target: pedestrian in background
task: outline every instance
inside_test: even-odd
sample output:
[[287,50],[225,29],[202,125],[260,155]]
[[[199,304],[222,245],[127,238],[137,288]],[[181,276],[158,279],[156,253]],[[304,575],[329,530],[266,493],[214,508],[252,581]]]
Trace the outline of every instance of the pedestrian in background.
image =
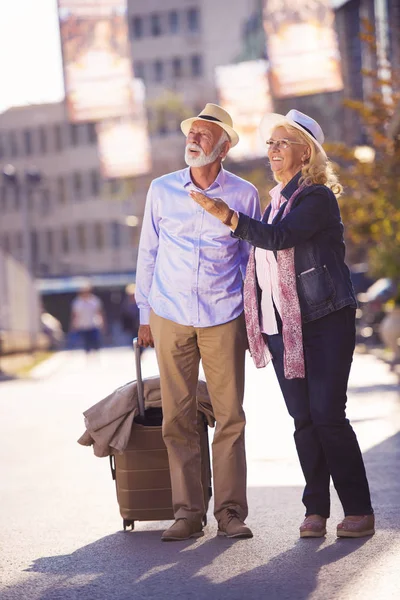
[[160,374],[163,415],[163,436],[169,455],[175,523],[161,536],[163,540],[181,540],[203,535],[202,525],[205,509],[201,478],[201,458],[197,419],[196,392],[201,358],[216,422],[212,450],[214,490],[214,513],[218,523],[218,534],[230,537],[252,537],[252,532],[244,523],[248,511],[246,494],[245,419],[243,408],[245,351],[247,344],[243,308],[243,281],[250,248],[247,242],[231,237],[228,227],[219,223],[191,201],[188,194],[190,189],[205,190],[212,196],[223,196],[236,209],[253,217],[259,217],[259,200],[256,187],[223,169],[222,162],[231,147],[239,142],[229,114],[218,105],[208,104],[199,115],[182,122],[181,127],[186,137],[185,159],[189,168],[160,177],[152,182],[148,194],[139,248],[136,283],[136,296],[140,312],[139,345],[155,345]]
[[[342,190],[322,146],[324,136],[318,122],[296,110],[291,110],[286,116],[275,114],[266,115],[261,124],[261,133],[267,145],[270,165],[278,185],[270,192],[272,200],[260,222],[236,211],[231,218],[231,228],[235,238],[247,241],[255,247],[250,257],[245,284],[245,308],[250,350],[257,367],[263,367],[271,357],[290,416],[294,418],[296,447],[306,482],[303,499],[306,509],[305,519],[300,528],[300,537],[323,537],[326,532],[326,521],[330,514],[330,476],[333,481],[343,507],[345,518],[336,528],[339,537],[359,537],[374,534],[374,517],[362,455],[354,432],[346,416],[347,385],[355,346],[355,322],[356,302],[348,268],[344,262],[345,252],[343,230],[337,198]],[[198,192],[191,192],[191,197],[223,223],[232,212],[228,204]]]
[[123,331],[129,334],[130,342],[137,337],[139,325],[139,309],[136,302],[135,293],[136,288],[135,284],[128,284],[125,289],[125,296],[122,301],[121,306],[121,322]]
[[105,319],[102,301],[92,291],[91,284],[85,284],[79,292],[76,298],[73,300],[71,308],[71,330],[77,333],[81,340],[86,353],[99,350],[101,342],[101,333],[105,327]]

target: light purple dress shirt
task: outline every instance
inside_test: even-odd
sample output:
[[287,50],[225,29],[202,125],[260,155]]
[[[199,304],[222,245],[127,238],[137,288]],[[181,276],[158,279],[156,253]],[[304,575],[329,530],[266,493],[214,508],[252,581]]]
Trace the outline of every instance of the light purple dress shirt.
[[[188,196],[190,189],[198,189],[191,180],[190,167],[153,180],[148,192],[140,241],[136,277],[136,299],[140,312],[140,324],[148,324],[151,308],[159,316],[183,325],[199,327],[208,327],[228,322],[239,316],[243,310],[242,286],[250,248],[247,242],[231,236],[230,229],[208,213]],[[216,180],[207,190],[199,190],[214,198],[222,198],[232,208],[256,219],[260,219],[259,194],[252,184],[221,168]]]

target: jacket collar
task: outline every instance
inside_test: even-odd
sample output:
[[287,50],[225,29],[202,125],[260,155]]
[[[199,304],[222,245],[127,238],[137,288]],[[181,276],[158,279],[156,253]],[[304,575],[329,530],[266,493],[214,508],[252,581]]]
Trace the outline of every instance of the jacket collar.
[[286,199],[287,200],[290,198],[299,186],[299,180],[302,176],[301,169],[287,184],[282,190],[281,193]]

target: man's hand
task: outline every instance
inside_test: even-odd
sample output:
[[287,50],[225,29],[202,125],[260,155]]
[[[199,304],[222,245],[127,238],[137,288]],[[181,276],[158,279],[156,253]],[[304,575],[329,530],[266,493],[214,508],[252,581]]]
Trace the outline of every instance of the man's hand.
[[151,331],[150,326],[151,325],[141,325],[139,326],[138,335],[138,343],[140,346],[147,347],[154,347],[154,342]]

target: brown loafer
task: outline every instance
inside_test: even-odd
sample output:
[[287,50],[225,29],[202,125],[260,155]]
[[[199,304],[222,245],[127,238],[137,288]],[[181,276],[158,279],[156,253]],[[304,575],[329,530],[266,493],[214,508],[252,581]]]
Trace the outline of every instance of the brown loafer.
[[326,523],[327,519],[319,515],[315,514],[316,515],[310,515],[306,517],[300,527],[300,537],[302,538],[311,537],[316,538],[323,537],[326,533]]
[[337,536],[339,537],[358,538],[375,534],[375,523],[374,514],[369,515],[353,516],[346,516],[343,520],[337,527]]
[[174,523],[174,524],[164,531],[161,537],[161,541],[180,541],[203,536],[204,534],[201,523],[192,522],[187,519],[183,518],[178,518]]
[[241,519],[239,515],[236,510],[232,509],[226,509],[218,522],[218,527],[217,536],[224,536],[228,538],[252,538],[253,536],[251,531]]

